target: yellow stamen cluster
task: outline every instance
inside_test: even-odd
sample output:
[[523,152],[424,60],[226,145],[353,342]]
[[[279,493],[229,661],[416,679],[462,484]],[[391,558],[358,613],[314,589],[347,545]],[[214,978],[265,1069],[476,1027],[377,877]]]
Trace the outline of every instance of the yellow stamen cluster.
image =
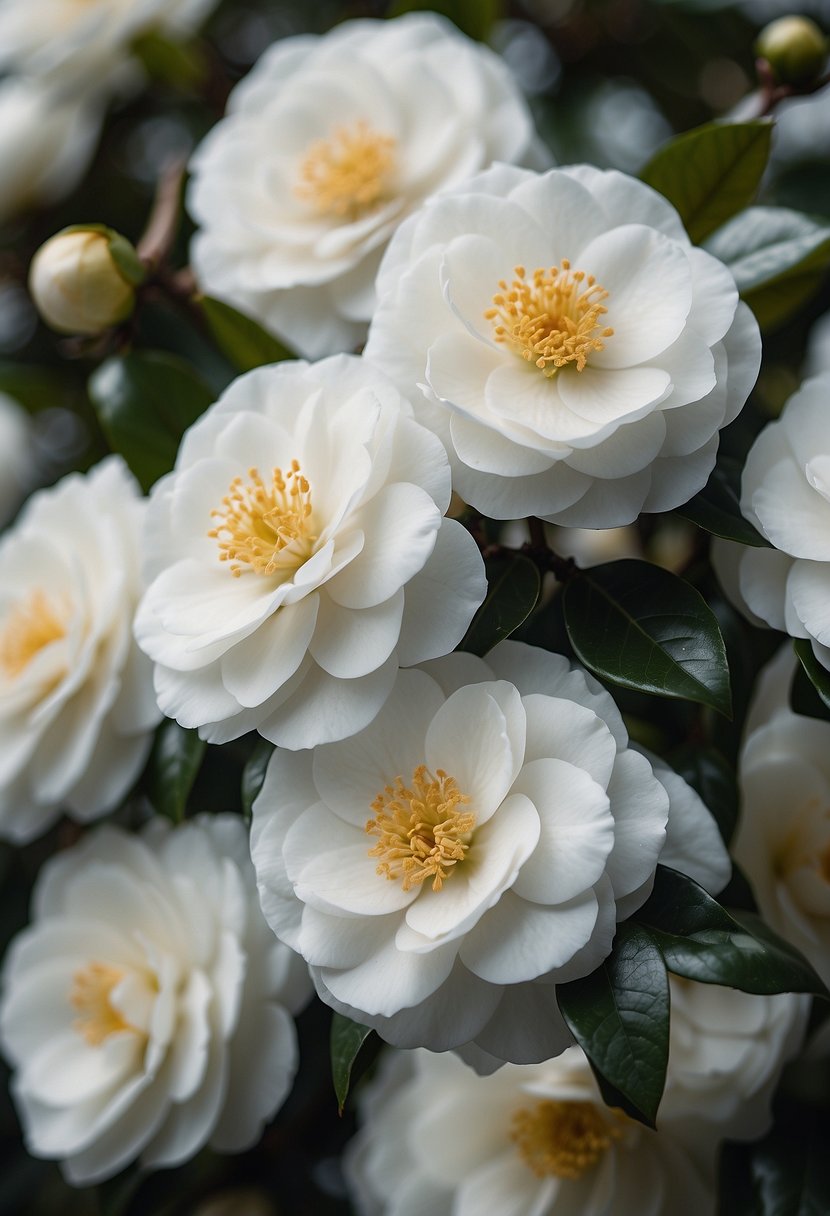
[[514,282],[499,281],[499,290],[493,297],[493,305],[483,316],[493,324],[496,341],[504,344],[551,377],[567,364],[575,364],[577,371],[583,371],[591,353],[604,349],[603,339],[613,335],[613,328],[602,326],[601,318],[608,311],[604,304],[609,295],[591,276],[580,270],[572,271],[569,260],[563,259],[559,267],[534,270],[529,279],[524,266],[516,266]]
[[296,192],[299,198],[313,205],[319,213],[354,221],[388,198],[396,163],[395,138],[375,132],[368,123],[362,120],[350,126],[339,126],[330,138],[317,141],[311,145],[301,166]]
[[20,675],[36,655],[49,644],[64,637],[67,631],[66,619],[58,612],[42,590],[36,589],[25,599],[13,608],[0,632],[0,665],[10,677],[14,678]]
[[232,562],[231,571],[235,578],[249,572],[264,575],[294,571],[311,556],[316,537],[311,531],[312,504],[309,482],[302,473],[298,462],[293,460],[287,474],[277,467],[272,471],[270,483],[266,483],[255,468],[249,469],[247,485],[240,476],[234,479],[220,507],[210,512],[219,522],[207,535],[219,542],[220,560]]
[[111,992],[124,976],[123,972],[117,968],[100,962],[92,962],[85,968],[75,973],[69,999],[78,1016],[73,1023],[73,1029],[83,1037],[91,1047],[100,1046],[109,1035],[127,1030],[136,1030],[110,1003]]
[[573,1180],[579,1179],[598,1162],[607,1149],[624,1135],[626,1116],[615,1109],[603,1111],[593,1102],[545,1100],[518,1111],[514,1116],[511,1137],[523,1159],[537,1177],[553,1176]]
[[403,890],[408,891],[415,885],[432,878],[432,889],[438,892],[467,852],[476,817],[457,808],[470,803],[470,798],[459,791],[456,780],[439,768],[434,776],[424,764],[414,770],[409,789],[399,776],[375,798],[370,806],[376,817],[367,822],[366,831],[379,837],[379,843],[369,851],[369,856],[382,859],[377,867],[377,873],[395,881],[402,880]]

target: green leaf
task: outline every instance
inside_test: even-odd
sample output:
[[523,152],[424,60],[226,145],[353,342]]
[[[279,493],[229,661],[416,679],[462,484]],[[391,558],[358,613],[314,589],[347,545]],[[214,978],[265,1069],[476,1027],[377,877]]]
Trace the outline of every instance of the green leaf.
[[184,819],[187,801],[204,756],[206,744],[194,730],[185,729],[172,720],[167,720],[160,727],[156,737],[150,763],[151,800],[158,812],[177,823]]
[[819,663],[815,656],[810,639],[795,639],[793,643],[794,650],[804,672],[809,679],[823,705],[830,711],[830,672]]
[[698,243],[751,201],[757,190],[769,156],[772,125],[767,119],[741,123],[710,123],[672,139],[659,150],[641,173],[643,180],[666,197],[677,209],[693,242]]
[[449,18],[465,33],[471,37],[483,41],[487,40],[496,21],[505,15],[505,0],[396,0],[389,7],[388,16],[392,18],[414,11],[428,11],[437,12]]
[[738,792],[736,776],[733,768],[717,749],[694,743],[685,746],[669,756],[669,761],[676,772],[686,780],[699,795],[715,819],[725,843],[729,843],[734,832],[738,816]]
[[354,1022],[345,1016],[335,1012],[332,1018],[330,1038],[330,1051],[333,1083],[340,1113],[343,1111],[349,1091],[353,1067],[358,1055],[366,1040],[373,1032],[370,1028]]
[[726,264],[734,276],[742,298],[750,305],[762,329],[773,328],[788,319],[819,287],[825,270],[830,263],[830,226],[825,222],[814,220],[802,213],[784,208],[754,207],[748,209],[718,230],[706,244],[706,249]]
[[214,395],[186,362],[174,356],[159,352],[135,352],[122,357],[110,357],[98,368],[89,381],[89,395],[104,433],[112,449],[122,455],[145,491],[173,467],[182,435],[213,401]]
[[496,557],[487,562],[488,593],[458,648],[482,656],[521,626],[533,610],[539,597],[541,581],[538,569],[530,559],[521,555]]
[[203,85],[209,73],[209,66],[204,53],[194,41],[184,42],[170,40],[155,32],[149,32],[141,35],[132,42],[131,50],[140,61],[151,78],[164,81],[182,90],[195,91]]
[[730,717],[731,711],[730,681],[724,644],[716,618],[700,594],[686,582],[660,567],[638,560],[626,559],[582,571],[565,585],[563,604],[567,633],[578,659],[601,677],[628,688],[703,703]]
[[624,1110],[653,1128],[665,1081],[669,1043],[669,991],[665,963],[649,934],[630,921],[619,925],[612,951],[600,967],[589,976],[557,987],[557,998],[562,1015],[597,1074],[606,1080],[625,1101]]
[[692,980],[736,988],[749,993],[770,994],[788,991],[827,995],[825,987],[812,967],[793,946],[781,939],[758,917],[746,912],[730,914],[698,884],[686,876],[663,866],[658,866],[652,895],[635,914],[632,920],[646,929],[660,950],[669,971]]
[[211,334],[222,352],[241,373],[262,365],[283,361],[295,357],[277,339],[268,333],[256,322],[222,301],[209,297],[199,297],[197,301]]
[[705,488],[683,506],[676,509],[676,513],[692,522],[713,535],[755,547],[770,547],[768,542],[743,515],[740,508],[740,485],[742,468],[740,462],[731,458],[721,457],[714,469]]
[[783,1122],[758,1144],[751,1147],[750,1171],[757,1205],[754,1211],[759,1216],[826,1216],[830,1209],[830,1156],[826,1150],[830,1133],[830,1119],[824,1111],[802,1111],[797,1120]]
[[241,781],[241,798],[244,816],[248,819],[252,817],[253,804],[261,789],[264,781],[269,761],[274,750],[274,745],[266,739],[260,738],[243,770]]

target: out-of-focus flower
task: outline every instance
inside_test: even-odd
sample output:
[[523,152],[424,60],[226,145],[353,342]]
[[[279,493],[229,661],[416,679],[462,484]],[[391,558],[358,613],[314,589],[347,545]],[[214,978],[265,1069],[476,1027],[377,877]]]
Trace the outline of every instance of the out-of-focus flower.
[[153,695],[151,667],[132,640],[133,615],[139,594],[139,539],[144,505],[134,480],[119,457],[109,457],[86,475],[71,474],[53,488],[33,494],[15,524],[0,541],[0,835],[22,842],[35,837],[65,809],[79,820],[89,820],[113,808],[130,787],[144,765],[159,714]]
[[292,1018],[311,993],[306,968],[274,938],[259,913],[243,820],[229,815],[201,816],[174,830],[163,820],[152,821],[139,837],[106,826],[47,863],[35,887],[33,923],[14,940],[5,964],[0,1022],[3,1049],[15,1069],[13,1092],[31,1154],[60,1160],[69,1182],[86,1186],[116,1173],[138,1156],[146,1167],[176,1166],[206,1145],[231,1153],[249,1148],[288,1093],[298,1062]]
[[304,748],[352,735],[374,718],[388,696],[398,668],[449,652],[462,637],[486,591],[483,561],[469,533],[458,522],[441,518],[450,501],[450,473],[440,441],[412,419],[410,406],[381,374],[361,360],[343,354],[313,365],[286,362],[241,376],[183,438],[175,470],[154,487],[149,513],[146,550],[149,587],[136,617],[138,643],[156,663],[155,685],[162,710],[214,743],[233,739],[252,729],[286,748]]
[[536,164],[543,160],[526,103],[506,66],[491,50],[468,39],[436,14],[410,14],[394,21],[347,21],[321,38],[304,36],[277,41],[231,96],[228,116],[212,130],[194,156],[188,207],[201,228],[192,245],[192,261],[202,288],[246,310],[308,359],[356,347],[364,338],[374,305],[374,280],[382,252],[396,226],[431,193],[462,181],[496,160]]
[[58,332],[73,334],[96,335],[125,320],[132,312],[135,302],[135,288],[145,275],[134,248],[119,234],[100,225],[69,227],[54,235],[40,247],[32,261],[29,276],[30,292],[43,319]]
[[454,488],[469,503],[494,518],[519,518],[532,513],[552,522],[581,527],[614,527],[630,523],[642,511],[665,511],[686,501],[704,485],[715,461],[720,428],[736,416],[754,383],[760,360],[759,330],[725,266],[689,242],[675,209],[647,186],[619,173],[582,166],[541,175],[501,165],[432,200],[396,232],[381,266],[377,284],[379,299],[365,353],[402,387],[420,384],[423,394],[416,414],[441,436],[450,456]]
[[531,1067],[507,1065],[491,1076],[478,1077],[451,1053],[436,1056],[426,1051],[392,1055],[385,1061],[376,1080],[364,1089],[361,1102],[362,1126],[347,1154],[347,1176],[360,1216],[406,1216],[419,1210],[434,1216],[622,1216],[712,1216],[715,1208],[713,1165],[717,1131],[692,1152],[685,1141],[683,1119],[665,1121],[656,1133],[604,1104],[582,1050],[574,1046],[557,1058]]
[[28,416],[16,401],[4,393],[0,393],[0,527],[7,523],[19,505],[33,472],[33,457],[31,427]]
[[772,703],[769,719],[758,723],[745,742],[740,759],[742,810],[732,847],[735,858],[750,881],[762,915],[775,930],[801,950],[826,983],[830,983],[830,735],[829,723],[792,713],[786,705]]
[[[103,104],[97,92],[70,98],[35,80],[10,78],[0,82],[0,163],[4,167],[0,179],[0,223],[27,206],[51,204],[70,192],[82,177],[93,155],[103,116]],[[41,9],[27,4],[29,11],[42,20]]]
[[750,449],[743,471],[741,505],[744,514],[774,548],[742,546],[722,540],[713,549],[714,564],[728,594],[751,617],[798,638],[808,638],[818,661],[830,669],[830,419],[827,412],[830,372],[806,381],[787,403],[779,419],[765,427]]
[[455,653],[417,670],[402,671],[381,715],[359,735],[306,753],[274,752],[254,811],[252,850],[265,915],[275,932],[308,960],[321,999],[397,1044],[442,1050],[473,1044],[478,1065],[490,1059],[528,1063],[547,1059],[573,1042],[556,1007],[556,984],[590,973],[609,952],[617,919],[630,914],[649,895],[658,858],[687,872],[714,890],[729,876],[728,858],[710,814],[677,774],[664,775],[631,748],[613,699],[590,677],[560,656],[508,641],[482,659]]

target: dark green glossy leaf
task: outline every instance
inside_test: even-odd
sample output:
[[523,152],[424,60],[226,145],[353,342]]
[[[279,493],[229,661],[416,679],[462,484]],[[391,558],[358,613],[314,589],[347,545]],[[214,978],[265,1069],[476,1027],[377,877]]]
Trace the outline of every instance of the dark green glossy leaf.
[[730,914],[698,884],[686,876],[663,866],[658,866],[653,892],[646,903],[634,915],[634,921],[645,928],[661,951],[668,970],[689,979],[736,988],[749,993],[768,994],[789,991],[826,995],[826,989],[812,967],[796,949],[775,934],[758,917],[746,912]]
[[819,663],[815,656],[810,639],[796,639],[793,644],[795,652],[803,670],[825,708],[830,709],[830,672]]
[[763,1140],[751,1149],[750,1171],[757,1205],[755,1209],[759,1216],[826,1216],[830,1210],[830,1158],[827,1148],[830,1137],[830,1119],[825,1112],[811,1112],[803,1113],[796,1123],[787,1122],[777,1127]]
[[647,932],[630,921],[619,926],[612,952],[600,967],[589,976],[557,987],[557,999],[564,1019],[596,1071],[624,1098],[626,1111],[650,1126],[654,1125],[665,1082],[669,1041],[669,991],[665,964],[660,952]]
[[123,357],[110,357],[98,368],[89,381],[89,394],[102,428],[111,447],[122,455],[145,490],[173,467],[182,435],[213,401],[214,395],[187,363],[177,357],[159,352],[136,352]]
[[683,506],[677,509],[676,513],[689,520],[713,535],[755,547],[769,547],[769,543],[740,512],[740,488],[741,466],[738,461],[728,458],[721,458],[714,469],[705,488]]
[[274,745],[264,738],[260,738],[257,743],[251,756],[243,770],[241,781],[241,797],[243,812],[246,818],[250,818],[252,814],[253,804],[261,789],[264,781],[269,761],[274,750]]
[[198,303],[212,336],[223,353],[241,373],[259,366],[282,361],[295,357],[277,339],[267,332],[256,322],[222,301],[208,297],[199,297]]
[[185,816],[187,800],[203,759],[206,743],[200,739],[196,731],[185,729],[172,720],[167,720],[160,727],[155,741],[150,764],[151,798],[157,812],[176,822],[182,821]]
[[684,580],[650,563],[626,559],[582,571],[567,583],[562,598],[568,636],[579,659],[601,677],[629,688],[703,703],[728,716],[732,713],[729,676],[724,644],[715,616],[700,594]]
[[330,1051],[333,1082],[339,1109],[342,1113],[348,1095],[354,1063],[366,1040],[373,1032],[370,1028],[354,1022],[345,1016],[335,1012],[332,1018],[330,1041]]
[[741,123],[709,123],[672,139],[659,150],[641,173],[642,179],[666,197],[677,209],[693,242],[698,243],[748,204],[755,195],[769,156],[772,125],[767,119]]
[[487,562],[488,593],[458,648],[482,656],[521,626],[533,610],[539,597],[541,582],[538,569],[534,563],[522,555],[496,557]]
[[715,747],[689,744],[669,755],[671,765],[697,792],[715,819],[724,841],[728,844],[736,826],[738,814],[738,792],[736,775],[731,765]]
[[717,231],[706,244],[706,248],[727,265],[734,276],[742,297],[752,309],[762,328],[773,328],[789,318],[819,287],[824,271],[830,263],[830,225],[787,208],[754,207],[748,209]]
[[411,11],[431,11],[440,13],[450,18],[460,29],[471,37],[483,41],[487,40],[494,24],[505,12],[506,5],[503,0],[395,0],[388,9],[388,17],[395,17]]

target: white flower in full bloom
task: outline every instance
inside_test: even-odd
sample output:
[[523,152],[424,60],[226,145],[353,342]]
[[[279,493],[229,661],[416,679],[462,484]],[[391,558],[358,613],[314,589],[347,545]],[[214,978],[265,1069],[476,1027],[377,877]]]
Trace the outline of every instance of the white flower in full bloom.
[[491,1076],[478,1077],[453,1054],[434,1055],[426,1051],[394,1054],[383,1063],[377,1079],[364,1089],[361,1102],[362,1126],[346,1154],[347,1179],[360,1216],[598,1216],[714,1216],[714,1135],[700,1148],[687,1145],[682,1120],[664,1123],[654,1132],[603,1103],[586,1058],[578,1047],[572,1047],[556,1059],[533,1066],[507,1065]]
[[13,515],[21,500],[33,473],[32,439],[28,416],[16,401],[4,393],[0,393],[0,526],[4,525]]
[[161,709],[212,742],[222,742],[254,729],[283,747],[302,748],[352,735],[376,716],[391,689],[397,668],[449,652],[461,639],[485,593],[484,565],[472,537],[458,522],[441,518],[450,501],[450,473],[440,441],[412,419],[412,408],[382,376],[358,358],[343,355],[312,365],[287,362],[257,369],[237,380],[184,437],[174,471],[153,488],[145,547],[149,587],[135,621],[139,643],[156,664],[155,684]]
[[201,816],[173,830],[167,821],[153,820],[139,837],[105,826],[47,863],[35,886],[33,923],[14,940],[4,966],[0,1029],[3,1050],[15,1069],[12,1089],[31,1154],[60,1160],[69,1182],[86,1186],[118,1172],[138,1156],[146,1167],[172,1166],[187,1160],[205,1144],[231,1153],[251,1147],[290,1089],[297,1064],[296,1035],[291,1017],[311,995],[307,972],[300,960],[274,939],[259,911],[243,821],[234,815]]
[[714,549],[715,566],[729,595],[753,619],[760,620],[797,638],[809,638],[817,660],[830,670],[830,419],[827,412],[830,371],[806,381],[788,401],[779,419],[767,425],[756,439],[748,455],[743,472],[741,506],[744,515],[774,547],[746,547],[722,541]]
[[66,810],[79,820],[89,820],[113,808],[134,782],[145,762],[160,715],[153,696],[151,667],[132,640],[133,617],[139,594],[140,531],[145,506],[135,482],[120,457],[109,457],[84,476],[73,474],[31,497],[12,528],[0,539],[0,836],[23,842],[34,837]]
[[200,227],[190,255],[201,287],[249,312],[307,359],[355,348],[364,338],[374,305],[374,281],[381,255],[396,226],[431,193],[458,183],[496,161],[542,163],[527,104],[505,64],[490,49],[471,41],[441,16],[419,12],[390,21],[358,20],[345,22],[321,38],[305,35],[277,41],[231,95],[227,116],[209,134],[194,156],[188,207]]
[[825,982],[830,984],[830,723],[794,714],[784,705],[777,708],[749,734],[740,756],[741,814],[732,844],[733,854],[752,885],[761,914],[774,930],[797,947],[809,960]]
[[499,165],[451,192],[435,197],[396,231],[376,280],[379,301],[364,353],[402,386],[421,386],[418,416],[442,437],[451,459],[454,488],[465,501],[493,518],[536,516],[573,527],[609,528],[631,523],[641,511],[666,511],[686,501],[703,487],[713,467],[721,428],[739,413],[755,380],[760,362],[759,330],[724,264],[691,244],[673,207],[646,185],[620,173],[583,166],[540,173]]
[[729,861],[710,814],[679,776],[656,771],[644,756],[632,750],[613,700],[594,680],[561,657],[508,641],[481,660],[460,652],[401,673],[382,713],[360,735],[304,753],[274,752],[254,810],[252,850],[264,912],[275,933],[308,960],[321,999],[400,1045],[443,1049],[473,1045],[470,1056],[482,1068],[502,1059],[526,1064],[551,1057],[572,1041],[556,1008],[556,984],[590,973],[609,953],[617,919],[630,914],[649,895],[658,859],[685,871],[714,890],[729,876]]
[[[93,155],[103,117],[103,104],[97,95],[66,97],[36,80],[9,78],[0,82],[0,162],[4,166],[0,181],[0,223],[28,206],[51,204],[70,192],[82,177]],[[28,12],[36,12],[33,6],[27,5]]]
[[755,995],[715,985],[693,982],[670,976],[671,1011],[669,1064],[666,1087],[658,1115],[658,1127],[665,1126],[666,1120],[694,1120],[711,1127],[719,1138],[754,1139],[765,1133],[771,1123],[770,1100],[784,1065],[801,1047],[810,1007],[810,997],[796,994]]

